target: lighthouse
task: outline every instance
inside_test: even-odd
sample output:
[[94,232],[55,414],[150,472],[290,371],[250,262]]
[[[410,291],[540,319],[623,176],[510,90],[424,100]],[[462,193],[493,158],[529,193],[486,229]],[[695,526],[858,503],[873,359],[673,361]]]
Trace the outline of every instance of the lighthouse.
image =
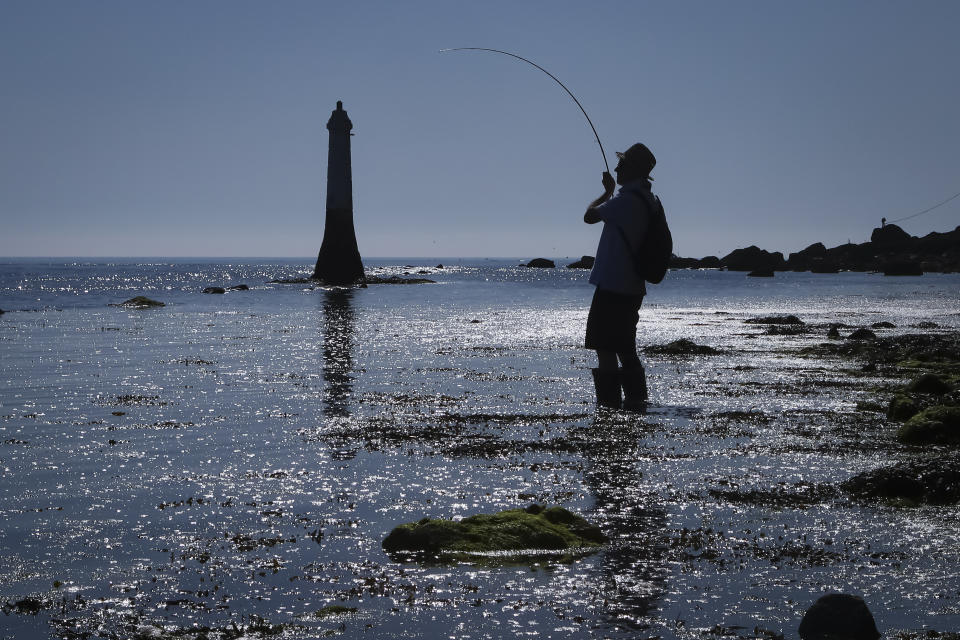
[[345,285],[364,284],[365,280],[363,265],[358,248],[353,219],[352,182],[350,142],[352,123],[339,100],[326,126],[329,133],[325,230],[312,278],[325,284],[341,286]]

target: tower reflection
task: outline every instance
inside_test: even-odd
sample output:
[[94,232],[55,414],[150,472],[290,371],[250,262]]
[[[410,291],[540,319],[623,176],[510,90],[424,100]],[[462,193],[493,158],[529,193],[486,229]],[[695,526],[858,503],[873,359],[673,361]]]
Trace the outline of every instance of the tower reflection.
[[322,329],[323,335],[323,362],[322,375],[326,384],[323,394],[323,415],[329,417],[348,417],[350,413],[350,398],[352,393],[353,375],[352,351],[354,342],[355,322],[355,311],[353,307],[354,290],[349,288],[336,288],[324,292]]

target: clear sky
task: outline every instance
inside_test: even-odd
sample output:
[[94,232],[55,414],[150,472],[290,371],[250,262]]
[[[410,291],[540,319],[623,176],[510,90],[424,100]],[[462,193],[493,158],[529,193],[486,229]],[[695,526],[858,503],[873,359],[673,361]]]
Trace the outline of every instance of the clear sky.
[[[657,156],[654,187],[664,200],[679,255],[701,257],[753,244],[787,253],[821,240],[828,246],[865,241],[882,216],[892,220],[924,209],[960,191],[960,2],[952,0],[777,1],[401,1],[89,0],[0,0],[0,256],[315,256],[323,236],[328,116],[340,99],[354,124],[353,159],[355,222],[362,256],[576,256],[594,253],[600,229],[582,224],[584,206],[601,191],[602,156],[586,120],[564,91],[544,74],[513,58],[482,52],[437,52],[446,47],[488,47],[516,52],[550,70],[576,94],[596,126],[612,168],[616,151],[643,140]],[[911,235],[950,230],[960,224],[960,199],[902,225]]]

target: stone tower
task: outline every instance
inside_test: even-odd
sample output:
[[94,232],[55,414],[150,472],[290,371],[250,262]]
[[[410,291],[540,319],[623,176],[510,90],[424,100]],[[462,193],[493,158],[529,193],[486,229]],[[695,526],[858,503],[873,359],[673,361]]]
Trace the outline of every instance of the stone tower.
[[329,133],[326,214],[324,235],[312,278],[327,284],[334,285],[346,285],[361,284],[365,282],[364,270],[358,248],[353,219],[352,184],[350,141],[352,124],[340,100],[326,125]]

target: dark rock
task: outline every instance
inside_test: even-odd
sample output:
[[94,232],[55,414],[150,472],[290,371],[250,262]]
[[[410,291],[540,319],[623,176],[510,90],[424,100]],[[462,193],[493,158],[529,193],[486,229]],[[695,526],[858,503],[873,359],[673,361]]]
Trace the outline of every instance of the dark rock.
[[750,324],[765,324],[788,325],[801,325],[806,324],[795,315],[781,315],[779,316],[767,316],[747,319],[743,322]]
[[816,243],[812,244],[799,252],[789,254],[788,260],[791,262],[798,259],[802,259],[823,258],[827,253],[827,249],[821,241]]
[[884,263],[882,269],[884,276],[922,276],[924,272],[919,263],[906,260],[897,260]]
[[444,269],[444,265],[442,264],[437,264],[435,268],[440,270]]
[[592,269],[595,262],[595,258],[591,256],[582,256],[580,260],[567,265],[566,268],[571,269]]
[[783,270],[785,266],[785,261],[781,252],[772,253],[754,246],[745,248],[735,250],[720,260],[722,265],[731,271],[768,271]]
[[320,619],[324,619],[332,617],[342,616],[348,614],[356,613],[359,610],[355,607],[349,607],[341,605],[328,605],[315,612],[315,616]]
[[750,271],[747,275],[749,277],[774,277],[774,271],[767,269],[761,269],[759,270]]
[[878,248],[887,250],[904,248],[910,244],[913,238],[901,228],[895,224],[890,224],[878,228],[874,228],[871,235],[871,242]]
[[524,266],[532,268],[555,268],[555,263],[551,260],[543,258],[537,258],[532,260],[525,265]]
[[691,258],[685,258],[672,255],[669,261],[668,265],[670,269],[722,269],[723,265],[720,259],[715,256],[707,256],[701,259]]
[[943,395],[952,391],[953,387],[945,380],[936,374],[930,373],[925,373],[914,380],[907,386],[907,390],[914,393],[919,393],[939,395]]
[[246,291],[250,289],[249,285],[243,284],[239,284],[241,285],[236,285],[225,288],[229,291]]
[[829,328],[827,335],[828,339],[839,339],[840,337],[839,326],[834,325]]
[[860,328],[850,334],[847,339],[850,340],[876,340],[877,338],[876,334],[872,330],[864,328]]
[[367,276],[366,280],[366,284],[370,285],[383,284],[422,284],[435,283],[435,281],[424,278],[405,278],[396,275],[387,277],[377,276]]
[[769,325],[764,333],[767,335],[782,335],[786,336],[791,335],[799,335],[805,332],[805,327],[800,325]]
[[45,606],[44,602],[36,598],[31,597],[27,597],[12,603],[8,603],[3,607],[5,610],[10,609],[20,614],[33,615],[37,615]]
[[845,594],[829,594],[818,599],[808,610],[801,621],[798,631],[802,640],[876,640],[881,637],[872,615],[862,598]]
[[667,355],[712,355],[719,354],[720,351],[712,347],[704,345],[699,345],[687,339],[681,339],[662,345],[653,345],[649,346],[644,349],[645,353]]
[[669,264],[671,268],[725,268],[739,271],[774,270],[811,271],[817,273],[834,273],[842,270],[857,271],[879,271],[895,275],[918,275],[923,272],[960,272],[960,227],[945,233],[933,232],[922,238],[911,237],[896,225],[891,224],[873,230],[870,242],[855,244],[851,242],[827,250],[822,243],[814,243],[801,251],[789,254],[789,260],[783,260],[782,254],[768,252],[753,246],[732,252],[721,260],[711,256],[702,260],[672,256]]
[[819,242],[809,246],[800,252],[790,253],[785,266],[794,271],[811,271],[815,273],[834,273],[839,270],[838,265],[833,261],[828,258],[826,246]]
[[110,306],[124,307],[129,308],[139,309],[160,307],[164,307],[165,303],[150,299],[144,296],[137,296],[118,304],[111,304]]
[[0,311],[0,315],[3,315],[5,313],[1,308]]
[[896,328],[895,324],[885,321],[874,323],[870,326],[875,329],[889,329]]
[[867,500],[886,499],[899,500],[915,504],[952,504],[960,502],[960,455],[951,453],[933,457],[908,461],[858,474],[841,485],[844,490],[860,499]]
[[206,287],[201,293],[208,294],[226,294],[226,289],[219,287]]
[[960,444],[960,406],[936,405],[921,411],[909,419],[898,431],[897,437],[900,442],[907,444]]
[[839,273],[840,269],[836,264],[825,261],[816,261],[811,265],[809,270],[813,273],[824,274],[830,274]]

